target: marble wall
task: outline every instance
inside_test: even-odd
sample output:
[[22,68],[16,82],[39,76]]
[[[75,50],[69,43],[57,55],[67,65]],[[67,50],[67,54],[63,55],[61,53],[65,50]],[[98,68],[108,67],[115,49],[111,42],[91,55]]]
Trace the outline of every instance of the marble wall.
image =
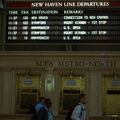
[[74,75],[78,75],[81,74],[85,76],[85,92],[88,98],[88,102],[86,106],[86,110],[88,115],[91,116],[102,116],[103,111],[102,110],[102,83],[103,75],[105,74],[109,74],[114,76],[114,71],[119,71],[120,67],[120,53],[106,52],[103,54],[97,52],[48,52],[0,52],[0,99],[0,110],[0,114],[15,114],[16,104],[16,75],[19,74],[25,74],[28,69],[30,70],[31,74],[36,74],[34,73],[40,74],[42,75],[42,79],[41,96],[45,96],[52,99],[53,103],[52,110],[54,114],[54,115],[58,115],[59,110],[59,75],[69,75],[71,70],[72,70]]

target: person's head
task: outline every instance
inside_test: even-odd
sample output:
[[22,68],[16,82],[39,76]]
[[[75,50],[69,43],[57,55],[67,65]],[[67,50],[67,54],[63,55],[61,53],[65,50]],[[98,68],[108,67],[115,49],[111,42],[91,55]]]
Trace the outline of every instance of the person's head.
[[40,103],[44,104],[45,98],[46,97],[40,97],[39,100]]
[[50,108],[52,105],[51,99],[45,99],[45,106],[48,108]]
[[80,94],[79,98],[79,102],[83,104],[86,104],[87,102],[87,98],[85,94]]

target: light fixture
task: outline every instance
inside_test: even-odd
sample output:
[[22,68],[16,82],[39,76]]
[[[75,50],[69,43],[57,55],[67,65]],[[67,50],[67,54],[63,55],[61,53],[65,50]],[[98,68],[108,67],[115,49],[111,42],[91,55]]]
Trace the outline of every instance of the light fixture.
[[114,74],[114,80],[111,81],[111,86],[120,86],[120,80],[118,80],[118,76],[116,71],[114,72],[115,76]]
[[28,85],[33,84],[33,82],[30,78],[30,71],[29,69],[24,80],[24,84]]
[[67,85],[74,86],[76,86],[76,81],[72,79],[73,73],[71,70],[70,78],[67,82]]

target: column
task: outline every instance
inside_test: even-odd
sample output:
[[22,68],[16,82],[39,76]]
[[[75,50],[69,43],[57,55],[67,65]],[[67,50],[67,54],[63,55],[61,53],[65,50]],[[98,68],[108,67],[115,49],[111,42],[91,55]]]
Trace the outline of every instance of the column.
[[0,115],[2,112],[2,70],[0,68]]
[[99,97],[98,101],[99,99],[98,104],[98,108],[99,106],[98,111],[98,116],[102,116],[102,99],[103,101],[102,97],[102,93],[103,95],[102,90],[102,86],[103,88],[102,83],[103,76],[101,72],[102,71],[99,71],[98,76],[99,82],[98,80],[99,87],[98,85],[99,93]]
[[10,106],[10,114],[15,114],[16,98],[16,75],[14,71],[15,70],[11,70],[11,74],[10,85],[11,92],[10,97],[11,101]]
[[91,71],[90,69],[89,78],[89,91],[88,96],[89,110],[89,116],[98,116],[99,110],[99,82],[98,73],[97,69],[92,69]]
[[54,96],[55,98],[54,93],[55,93],[54,86],[54,73],[53,68],[48,68],[47,70],[46,68],[45,75],[45,96],[46,98],[50,98],[52,101],[53,102],[52,107],[52,111],[54,114],[55,103],[54,105],[55,101]]
[[58,111],[59,107],[58,109],[59,103],[59,76],[57,71],[54,71],[54,75],[55,79],[54,84],[54,90],[55,88],[54,93],[54,115],[58,115]]
[[5,68],[3,69],[2,84],[2,98],[1,96],[2,100],[2,102],[1,109],[2,107],[1,113],[4,114],[10,114],[11,106],[11,101],[10,97],[12,96],[10,86],[11,84],[11,80],[10,82],[11,78],[11,68]]

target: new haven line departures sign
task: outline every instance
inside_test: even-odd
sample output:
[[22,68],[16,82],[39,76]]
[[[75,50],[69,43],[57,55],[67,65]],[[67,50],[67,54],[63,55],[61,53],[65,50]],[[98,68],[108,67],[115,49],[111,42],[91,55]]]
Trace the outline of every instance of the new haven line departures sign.
[[56,42],[60,42],[71,41],[69,42],[78,41],[76,42],[85,41],[120,41],[120,2],[33,2],[7,2],[6,5],[6,27],[6,38],[7,42],[33,42],[31,41],[43,42],[47,41],[48,42],[52,41]]

